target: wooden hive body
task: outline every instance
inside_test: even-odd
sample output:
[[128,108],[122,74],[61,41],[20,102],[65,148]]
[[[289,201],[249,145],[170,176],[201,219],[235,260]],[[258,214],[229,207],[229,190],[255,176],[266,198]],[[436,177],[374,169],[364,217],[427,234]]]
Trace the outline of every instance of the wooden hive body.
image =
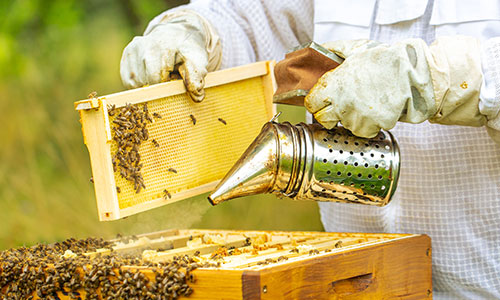
[[[331,233],[319,232],[278,232],[246,231],[182,230],[172,238],[219,235],[224,237],[226,248],[250,249],[250,253],[223,257],[220,268],[201,268],[194,271],[197,279],[192,286],[195,292],[188,298],[193,299],[366,299],[432,299],[431,260],[431,249],[430,238],[424,235],[406,234]],[[161,252],[156,260],[168,259],[175,255],[200,251],[202,257],[211,257],[218,246],[202,244],[196,247],[180,246],[171,250]],[[252,246],[244,246],[243,241],[247,236],[252,239]],[[288,259],[279,261],[280,257]],[[299,253],[294,252],[298,247]]]
[[[84,255],[92,258],[105,256],[109,253],[135,255],[143,260],[157,263],[170,261],[175,257],[186,255],[196,259],[199,267],[192,272],[196,280],[188,285],[194,290],[189,299],[323,299],[432,299],[431,262],[431,250],[430,239],[427,235],[407,234],[385,234],[258,231],[197,230],[167,230],[113,241],[112,249],[101,249]],[[131,270],[142,273],[153,282],[156,270],[154,266],[121,266],[122,270]],[[70,299],[67,293],[58,292],[59,299]],[[83,287],[78,293],[81,299],[86,299]]]

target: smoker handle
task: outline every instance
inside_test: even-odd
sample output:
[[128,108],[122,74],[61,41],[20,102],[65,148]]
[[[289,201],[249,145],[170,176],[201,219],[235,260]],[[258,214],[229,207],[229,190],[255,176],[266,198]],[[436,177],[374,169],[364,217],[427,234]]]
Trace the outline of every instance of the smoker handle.
[[313,42],[309,42],[291,50],[290,52],[286,54],[285,59],[277,63],[274,69],[274,74],[277,85],[277,90],[273,98],[273,103],[303,106],[304,98],[320,77],[325,73],[335,68],[341,64],[344,59],[337,55],[333,52]]

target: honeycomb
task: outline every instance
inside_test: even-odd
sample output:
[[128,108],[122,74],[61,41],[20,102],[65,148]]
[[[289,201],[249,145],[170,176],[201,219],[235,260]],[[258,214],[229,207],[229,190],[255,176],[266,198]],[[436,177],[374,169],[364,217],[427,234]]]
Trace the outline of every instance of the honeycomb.
[[[252,78],[206,89],[206,99],[200,103],[193,102],[187,94],[176,95],[147,102],[150,113],[158,113],[162,118],[153,118],[154,122],[148,125],[149,139],[141,144],[139,151],[143,166],[141,170],[146,188],[139,193],[135,192],[133,184],[120,176],[118,172],[114,172],[116,185],[121,189],[117,195],[120,209],[129,207],[158,199],[167,198],[164,189],[174,198],[177,193],[219,180],[223,177],[257,135],[264,123],[268,121],[271,114],[265,101],[262,77]],[[111,142],[111,155],[116,152],[116,143]]]

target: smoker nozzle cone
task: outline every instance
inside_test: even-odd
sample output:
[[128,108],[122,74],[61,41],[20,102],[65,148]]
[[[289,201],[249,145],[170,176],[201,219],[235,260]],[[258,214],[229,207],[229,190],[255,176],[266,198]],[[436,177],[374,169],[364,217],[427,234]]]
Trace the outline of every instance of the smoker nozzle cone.
[[261,132],[217,186],[214,191],[209,195],[208,199],[212,205],[216,205],[222,202],[238,197],[263,193],[267,192],[273,187],[276,177],[278,167],[277,162],[277,157],[279,149],[279,143],[276,131],[273,123],[266,123]]

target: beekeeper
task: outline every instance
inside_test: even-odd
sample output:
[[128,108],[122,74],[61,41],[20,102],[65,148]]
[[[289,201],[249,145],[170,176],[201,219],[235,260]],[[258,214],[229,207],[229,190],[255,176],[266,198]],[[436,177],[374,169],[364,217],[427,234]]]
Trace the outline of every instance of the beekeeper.
[[436,299],[500,299],[500,146],[494,142],[500,140],[500,1],[389,0],[285,1],[214,0],[196,2],[166,12],[153,19],[142,36],[134,38],[124,51],[121,63],[121,75],[124,85],[130,88],[168,80],[172,71],[176,70],[180,73],[193,100],[200,101],[204,98],[204,77],[206,72],[262,60],[281,60],[288,49],[311,40],[321,43],[347,59],[340,67],[323,75],[306,98],[305,106],[320,123],[329,129],[339,122],[355,134],[364,137],[372,137],[382,128],[393,132],[400,143],[402,166],[398,189],[392,203],[383,208],[337,203],[320,203],[322,221],[326,231],[409,233],[424,233],[431,236],[433,247],[433,294]]

